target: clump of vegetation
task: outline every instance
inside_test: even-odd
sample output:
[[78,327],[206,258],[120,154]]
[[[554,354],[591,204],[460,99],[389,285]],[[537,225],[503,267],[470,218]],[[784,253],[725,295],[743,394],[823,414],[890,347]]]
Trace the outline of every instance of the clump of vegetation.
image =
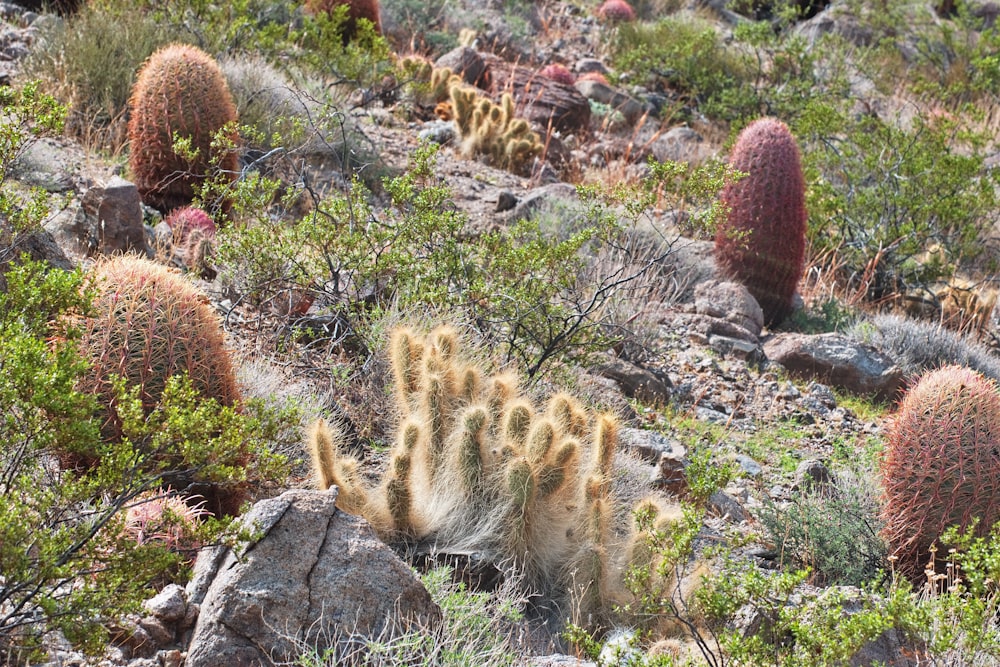
[[594,608],[607,597],[610,575],[608,543],[612,529],[610,487],[619,421],[611,415],[590,415],[568,394],[555,394],[542,409],[522,396],[516,376],[504,373],[488,377],[461,356],[456,331],[440,327],[425,338],[408,329],[395,330],[390,345],[396,400],[401,419],[380,484],[369,488],[359,473],[359,462],[343,454],[340,434],[320,421],[308,437],[320,488],[338,486],[338,507],[366,517],[383,539],[426,553],[474,553],[485,562],[521,574],[525,588],[563,606],[575,587],[594,600]]
[[782,565],[809,570],[814,583],[821,585],[843,585],[864,586],[878,581],[887,571],[887,548],[880,534],[878,490],[861,475],[843,470],[830,483],[813,484],[797,491],[791,501],[779,505],[767,498],[757,515],[766,531],[768,541],[779,552],[779,561]]
[[346,18],[341,29],[344,42],[348,42],[355,37],[358,30],[358,22],[362,20],[367,21],[376,34],[381,35],[382,31],[381,27],[380,10],[378,0],[305,0],[304,9],[312,15],[323,14],[330,16],[339,8],[346,8]]
[[996,381],[1000,381],[1000,362],[987,346],[935,323],[916,320],[902,315],[881,313],[857,321],[849,328],[849,333],[859,340],[871,345],[883,352],[902,368],[912,378],[945,365],[956,365],[968,367]]
[[45,92],[57,99],[67,107],[66,129],[69,134],[94,147],[116,154],[125,143],[127,136],[127,105],[139,67],[154,51],[177,38],[178,32],[173,26],[155,21],[151,16],[130,6],[116,6],[111,3],[88,2],[73,15],[47,25],[26,57],[22,72],[31,74]]
[[450,91],[451,103],[462,140],[462,152],[468,156],[484,153],[493,165],[520,173],[531,167],[531,160],[543,154],[544,146],[537,134],[531,131],[528,121],[516,117],[513,98],[509,93],[504,94],[499,105],[480,95],[472,88],[453,86]]

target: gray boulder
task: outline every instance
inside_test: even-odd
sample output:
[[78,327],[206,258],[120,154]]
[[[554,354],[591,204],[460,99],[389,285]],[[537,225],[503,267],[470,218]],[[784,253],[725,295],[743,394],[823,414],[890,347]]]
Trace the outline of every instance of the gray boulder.
[[407,565],[382,543],[365,521],[335,508],[336,493],[292,489],[276,498],[259,502],[240,522],[260,535],[236,553],[224,548],[209,550],[200,555],[188,591],[191,602],[200,603],[200,612],[188,653],[185,667],[253,667],[294,660],[306,645],[322,653],[344,639],[385,636],[419,625],[438,624],[441,612]]
[[714,280],[708,280],[696,285],[694,293],[695,299],[695,309],[697,313],[721,319],[737,325],[758,338],[765,322],[761,307],[745,286],[739,283]]
[[784,367],[794,376],[805,379],[814,380],[843,389],[854,394],[872,396],[881,400],[892,400],[901,389],[904,379],[903,371],[888,357],[874,348],[841,333],[828,333],[816,335],[793,333],[776,334],[764,344],[764,352],[768,359]]

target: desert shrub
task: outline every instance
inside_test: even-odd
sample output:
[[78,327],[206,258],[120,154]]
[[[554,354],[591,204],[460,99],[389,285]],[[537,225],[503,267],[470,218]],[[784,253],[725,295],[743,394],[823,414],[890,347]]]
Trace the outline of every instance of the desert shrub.
[[680,119],[693,108],[710,117],[730,121],[746,121],[766,114],[790,122],[801,112],[807,100],[825,99],[843,92],[845,77],[838,66],[816,67],[816,49],[829,53],[841,51],[835,40],[826,40],[810,49],[805,40],[789,31],[776,33],[768,22],[744,22],[734,27],[732,40],[724,40],[712,23],[697,17],[676,15],[661,18],[654,23],[635,22],[619,26],[613,33],[610,48],[613,66],[631,81],[659,90],[684,103],[689,111],[670,105],[664,107],[680,114]]
[[272,65],[260,55],[238,54],[221,59],[219,65],[225,76],[237,110],[241,125],[253,131],[244,133],[245,138],[259,137],[259,144],[253,147],[270,150],[283,143],[296,141],[303,132],[306,119],[312,114],[318,113],[320,105],[297,87],[290,78]]
[[971,368],[994,380],[1000,381],[1000,362],[988,347],[938,324],[915,320],[901,315],[889,314],[878,314],[856,322],[849,330],[849,334],[861,341],[873,346],[895,361],[909,375],[915,377],[923,373],[945,365],[954,364]]
[[65,111],[51,96],[41,92],[37,83],[31,82],[17,89],[7,86],[0,87],[0,268],[19,254],[21,246],[31,233],[37,230],[48,213],[48,198],[46,193],[40,189],[16,191],[6,184],[15,174],[21,158],[32,144],[42,137],[57,134],[62,130]]
[[756,514],[765,530],[769,541],[778,551],[781,565],[808,568],[817,584],[862,586],[880,577],[887,569],[887,549],[879,534],[878,503],[878,489],[862,475],[845,470],[840,472],[830,484],[812,485],[798,491],[788,503],[777,504],[767,498]]
[[21,71],[40,81],[40,88],[67,106],[66,130],[72,135],[98,148],[118,153],[126,139],[126,108],[138,67],[157,49],[170,41],[175,34],[171,27],[160,24],[144,13],[125,7],[112,8],[96,3],[87,3],[78,12],[62,21],[50,23],[34,43]]
[[451,568],[438,567],[421,576],[421,580],[442,613],[442,623],[437,627],[394,633],[387,629],[383,637],[368,638],[363,642],[344,642],[320,656],[308,646],[302,646],[302,654],[297,663],[303,667],[330,667],[347,664],[361,664],[373,667],[407,664],[440,664],[475,665],[483,667],[512,667],[523,663],[525,652],[516,636],[524,602],[516,587],[509,582],[490,592],[470,591],[464,583],[456,583]]
[[[75,389],[87,366],[78,354],[77,331],[62,326],[68,313],[86,311],[89,299],[81,274],[50,269],[39,263],[25,262],[12,265],[7,274],[7,289],[0,293],[0,357],[0,436],[5,444],[0,454],[0,561],[4,573],[0,588],[0,652],[8,665],[32,660],[45,634],[59,630],[75,645],[91,650],[104,648],[109,625],[134,610],[165,573],[181,574],[186,556],[159,542],[138,542],[124,529],[127,509],[141,502],[139,495],[166,484],[167,466],[145,466],[149,450],[129,437],[115,441],[101,441],[93,397]],[[122,397],[131,417],[125,431],[154,441],[172,437],[175,446],[196,450],[213,473],[236,481],[247,471],[226,469],[212,461],[218,442],[245,447],[245,438],[267,437],[268,428],[232,411],[221,413],[206,402],[175,399],[168,395],[156,414],[147,421],[136,397]],[[102,454],[86,475],[60,469],[58,454],[72,448],[89,448]],[[197,529],[201,540],[216,541],[222,524],[208,523]]]
[[403,52],[405,47],[421,52],[429,52],[433,54],[442,54],[458,46],[458,28],[472,24],[472,19],[465,8],[443,0],[422,1],[418,0],[395,0],[382,5],[382,9],[384,29],[395,45],[398,52]]
[[[722,41],[714,27],[705,20],[671,16],[650,24],[639,22],[625,23],[616,29],[612,46],[613,64],[617,70],[630,72],[636,80],[647,84],[661,82],[660,85],[678,90],[696,105],[720,106],[723,99],[730,103],[737,102],[742,83],[749,75],[747,65],[731,48]],[[733,113],[756,115],[754,99],[743,99],[733,109]]]
[[[983,242],[996,217],[996,173],[983,169],[986,137],[964,129],[954,121],[917,114],[909,124],[873,115],[855,115],[826,104],[814,104],[801,115],[793,129],[804,146],[806,168],[815,174],[807,198],[810,215],[809,235],[813,249],[833,252],[847,285],[874,300],[887,299],[946,277],[962,262],[976,259],[987,245]],[[937,259],[928,258],[931,248],[938,248]]]
[[508,359],[519,363],[531,377],[556,358],[583,358],[596,349],[606,349],[605,315],[616,303],[655,298],[657,286],[641,279],[654,273],[671,249],[672,238],[660,230],[638,240],[628,232],[642,215],[663,199],[698,211],[697,219],[708,224],[718,217],[718,208],[699,209],[726,180],[724,168],[693,170],[684,165],[668,164],[654,168],[655,178],[640,191],[623,187],[604,195],[590,188],[581,214],[587,222],[555,239],[532,220],[476,236],[465,234],[467,219],[450,204],[451,190],[433,178],[433,148],[423,147],[415,155],[407,174],[383,181],[388,207],[376,211],[370,193],[356,181],[348,191],[314,199],[316,208],[300,220],[284,220],[267,211],[281,187],[279,182],[254,175],[241,182],[234,211],[238,223],[221,232],[218,256],[223,275],[241,296],[263,305],[291,289],[309,291],[323,307],[344,315],[362,337],[369,318],[391,304],[397,308],[455,309],[474,323]]

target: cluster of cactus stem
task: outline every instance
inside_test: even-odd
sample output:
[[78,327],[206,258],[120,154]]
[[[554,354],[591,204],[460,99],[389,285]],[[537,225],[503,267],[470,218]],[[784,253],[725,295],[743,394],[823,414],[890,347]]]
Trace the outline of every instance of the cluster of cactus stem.
[[443,118],[455,121],[461,138],[461,151],[465,156],[486,155],[492,165],[518,172],[529,166],[534,158],[544,153],[544,145],[525,119],[516,117],[513,97],[508,93],[504,94],[498,104],[480,94],[478,90],[469,86],[449,68],[436,68],[427,60],[418,56],[405,56],[398,61],[398,68],[410,85],[415,103],[427,106],[436,105],[435,112]]
[[544,145],[525,119],[516,117],[513,98],[508,92],[503,95],[499,104],[479,95],[475,89],[453,85],[450,90],[451,103],[462,140],[462,153],[468,156],[485,154],[492,164],[518,173],[530,166],[533,159],[543,153]]
[[608,540],[612,531],[611,464],[617,447],[619,421],[609,413],[592,417],[573,396],[557,392],[540,410],[519,391],[517,376],[505,372],[486,378],[477,365],[465,362],[459,355],[457,334],[451,327],[441,327],[424,337],[405,327],[391,335],[390,350],[396,396],[401,418],[381,481],[374,485],[364,483],[357,461],[342,454],[340,430],[319,420],[307,436],[320,489],[338,486],[338,508],[365,517],[386,542],[430,546],[443,553],[476,553],[494,563],[512,565],[522,572],[527,589],[551,595],[607,590]]

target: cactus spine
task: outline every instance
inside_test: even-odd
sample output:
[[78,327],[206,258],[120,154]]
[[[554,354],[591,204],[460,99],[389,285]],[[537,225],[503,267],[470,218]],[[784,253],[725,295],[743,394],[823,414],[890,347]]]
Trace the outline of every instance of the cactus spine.
[[[514,564],[523,574],[526,588],[566,603],[571,592],[566,588],[575,571],[585,580],[581,585],[596,597],[584,603],[589,610],[600,608],[608,587],[610,541],[613,536],[610,485],[619,422],[610,415],[591,416],[568,394],[555,394],[542,412],[520,392],[516,376],[507,372],[485,377],[461,358],[458,334],[451,328],[441,328],[424,337],[407,328],[393,331],[389,344],[396,396],[403,417],[383,480],[371,492],[354,494],[363,501],[351,504],[364,514],[383,538],[428,547],[445,553],[474,551],[495,562]],[[318,467],[325,459],[313,457]]]
[[719,226],[715,241],[715,253],[720,269],[731,278],[744,284],[761,306],[769,327],[779,323],[792,312],[793,298],[804,269],[806,227],[805,188],[798,146],[786,125],[777,119],[765,118],[753,122],[742,131],[733,149],[730,161],[732,167],[747,174],[745,178],[726,186],[719,197],[730,208],[726,223]]
[[531,131],[527,121],[515,117],[514,98],[506,92],[498,105],[480,95],[475,90],[455,85],[450,92],[455,121],[462,139],[461,152],[468,157],[483,153],[493,165],[516,172],[522,171],[530,165],[532,159],[542,153],[544,146],[536,133]]

